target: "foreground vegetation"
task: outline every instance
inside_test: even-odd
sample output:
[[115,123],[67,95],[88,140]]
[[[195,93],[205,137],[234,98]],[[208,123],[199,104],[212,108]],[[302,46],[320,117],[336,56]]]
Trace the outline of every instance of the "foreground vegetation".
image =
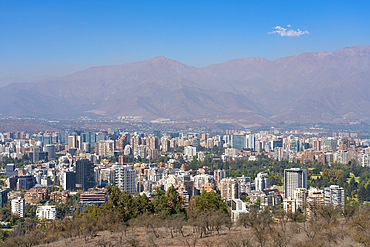
[[84,211],[53,221],[41,220],[38,225],[26,224],[15,226],[12,231],[2,231],[2,238],[3,242],[0,246],[63,246],[71,244],[82,246],[165,246],[171,245],[180,246],[339,246],[370,246],[370,204],[365,204],[359,207],[347,206],[343,213],[330,206],[319,207],[314,205],[309,205],[310,217],[298,212],[294,214],[286,215],[282,208],[267,208],[261,212],[251,206],[249,214],[242,214],[235,225],[231,220],[228,208],[225,202],[221,199],[220,195],[213,192],[203,192],[201,196],[196,197],[192,200],[188,209],[183,208],[181,200],[173,186],[166,192],[158,190],[156,198],[152,201],[144,195],[132,195],[110,186],[109,191],[109,200],[100,206],[89,206]]

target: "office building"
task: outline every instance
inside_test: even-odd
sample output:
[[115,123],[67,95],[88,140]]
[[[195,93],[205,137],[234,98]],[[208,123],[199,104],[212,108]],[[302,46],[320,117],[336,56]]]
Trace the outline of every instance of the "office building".
[[7,203],[7,199],[8,191],[4,189],[2,190],[0,190],[0,208],[3,208]]
[[76,163],[76,186],[75,184],[76,189],[79,189],[86,190],[90,188],[94,187],[95,183],[94,168],[94,164],[87,159],[78,159]]
[[18,173],[15,169],[15,164],[7,164],[6,167],[6,175],[9,177],[13,176],[17,176],[18,174]]
[[232,148],[242,149],[246,147],[246,137],[243,135],[231,135],[231,144]]
[[17,183],[17,189],[20,190],[28,190],[35,186],[36,182],[36,180],[34,176],[30,175],[19,176]]
[[82,148],[84,152],[89,153],[91,152],[91,144],[88,142],[83,142],[82,144]]
[[48,145],[52,144],[52,137],[49,135],[44,135],[43,139],[43,143],[44,145]]
[[154,133],[154,137],[156,137],[160,138],[161,136],[161,132],[157,130],[157,131],[152,132]]
[[60,180],[61,178],[60,185],[62,186],[64,190],[74,190],[76,185],[76,173],[74,172],[63,172],[61,175]]
[[292,142],[291,140],[291,151],[295,153],[296,153],[300,151],[300,142],[298,141],[293,140]]
[[48,153],[47,154],[48,159],[51,160],[56,158],[55,150],[55,146],[53,144],[49,144],[45,146],[44,147],[44,152]]
[[38,147],[34,147],[33,152],[32,161],[35,162],[36,162],[40,160],[39,156],[40,152],[40,148]]
[[76,136],[72,135],[68,136],[68,146],[69,150],[71,148],[76,148]]
[[256,139],[255,135],[251,134],[252,135],[246,135],[246,148],[249,149],[253,150],[254,152],[255,148],[255,145]]
[[290,169],[285,169],[284,172],[284,189],[285,195],[284,193],[284,198],[293,198],[293,191],[297,189],[298,188],[307,188],[307,171],[306,169],[296,168],[292,168]]
[[337,140],[332,138],[328,138],[330,139],[325,139],[324,144],[324,146],[329,148],[331,150],[329,151],[335,152],[337,149]]
[[271,141],[270,145],[271,151],[275,151],[273,150],[277,147],[283,148],[283,140],[281,139],[277,139],[279,140],[275,140]]

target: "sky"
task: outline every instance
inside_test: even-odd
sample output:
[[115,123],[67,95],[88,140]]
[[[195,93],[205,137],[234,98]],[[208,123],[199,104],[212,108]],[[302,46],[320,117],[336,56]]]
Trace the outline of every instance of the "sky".
[[16,1],[0,0],[0,78],[17,77],[28,79],[46,76],[62,76],[94,66],[115,65],[150,59],[160,55],[191,66],[202,67],[239,58],[252,57],[262,57],[272,60],[282,57],[296,55],[306,52],[334,51],[345,47],[361,45],[370,45],[370,1],[275,1],[244,0],[240,1],[202,1],[180,0],[162,1],[158,0],[144,1],[139,0],[123,1],[65,0],[41,1],[35,0]]

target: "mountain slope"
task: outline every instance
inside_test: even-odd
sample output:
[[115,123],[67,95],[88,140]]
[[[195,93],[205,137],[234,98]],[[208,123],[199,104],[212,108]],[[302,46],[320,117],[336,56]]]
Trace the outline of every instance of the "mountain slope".
[[247,58],[234,60],[201,68],[192,67],[163,57],[122,65],[94,67],[66,76],[46,79],[29,83],[13,83],[0,89],[0,114],[22,116],[73,116],[95,114],[108,116],[131,115],[153,118],[163,117],[170,118],[210,118],[225,117],[235,119],[241,119],[259,123],[272,121],[299,122],[336,122],[354,119],[367,120],[370,113],[370,100],[366,93],[370,90],[370,45],[345,48],[334,52],[304,53],[271,61],[263,58]]

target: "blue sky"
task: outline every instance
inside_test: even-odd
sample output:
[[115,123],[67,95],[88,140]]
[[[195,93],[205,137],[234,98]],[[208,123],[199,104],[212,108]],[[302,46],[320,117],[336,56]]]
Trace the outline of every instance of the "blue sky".
[[[263,57],[271,59],[308,52],[334,51],[345,47],[370,44],[370,1],[250,1],[154,1],[92,1],[36,1],[0,0],[0,78],[9,77],[31,78],[41,76],[64,75],[93,66],[120,64],[149,59],[158,56],[164,56],[189,65],[200,67],[223,62],[237,58],[252,57]],[[282,36],[274,32],[276,25],[293,34],[300,29],[303,34],[298,36]]]

